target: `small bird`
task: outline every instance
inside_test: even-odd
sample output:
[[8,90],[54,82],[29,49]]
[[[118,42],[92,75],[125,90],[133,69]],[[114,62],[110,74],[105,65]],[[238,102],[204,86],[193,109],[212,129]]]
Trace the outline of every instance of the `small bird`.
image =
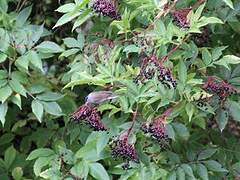
[[105,102],[105,101],[117,98],[118,96],[111,91],[95,91],[97,92],[93,92],[88,95],[85,99],[86,103],[93,104],[99,104]]

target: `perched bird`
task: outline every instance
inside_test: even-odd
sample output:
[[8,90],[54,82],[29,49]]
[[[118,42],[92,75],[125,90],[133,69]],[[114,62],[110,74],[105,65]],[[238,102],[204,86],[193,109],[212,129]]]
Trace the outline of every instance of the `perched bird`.
[[105,101],[117,98],[118,96],[111,91],[95,91],[97,92],[93,92],[88,95],[85,99],[86,103],[93,104],[99,104]]

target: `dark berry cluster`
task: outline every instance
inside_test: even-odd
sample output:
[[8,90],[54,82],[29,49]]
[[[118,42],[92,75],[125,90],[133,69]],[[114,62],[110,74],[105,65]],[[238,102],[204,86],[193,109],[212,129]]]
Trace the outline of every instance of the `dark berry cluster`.
[[216,77],[209,77],[203,86],[203,90],[204,89],[216,95],[222,100],[223,100],[227,97],[235,93],[236,93],[236,89],[234,87],[220,79]]
[[166,133],[165,123],[164,122],[165,120],[161,118],[156,118],[158,119],[154,119],[152,122],[148,123],[144,123],[141,127],[141,129],[144,133],[149,134],[150,134],[151,137],[159,142],[161,142],[163,140],[167,139],[168,137]]
[[102,131],[106,130],[106,129],[103,124],[101,120],[101,118],[96,108],[92,107],[91,105],[85,104],[81,106],[80,106],[78,110],[71,114],[71,118],[76,121],[84,120],[82,121],[87,124],[92,128],[97,131]]
[[188,15],[192,9],[193,8],[186,8],[182,9],[178,9],[171,13],[174,21],[176,24],[178,26],[182,28],[188,28],[190,27],[190,23],[188,19]]
[[176,89],[177,83],[172,74],[170,70],[163,65],[156,56],[152,56],[152,57],[149,58],[149,57],[144,58],[142,65],[140,74],[139,74],[136,79],[137,83],[139,81],[143,83],[146,80],[151,79],[156,75],[159,81],[168,86],[169,88],[170,86],[170,85]]
[[125,160],[130,161],[138,162],[138,157],[135,149],[133,144],[129,144],[128,140],[128,136],[126,135],[121,136],[117,139],[113,141],[111,145],[112,155],[115,158],[121,158]]
[[198,47],[202,47],[207,45],[209,42],[209,31],[207,27],[205,27],[202,29],[202,33],[196,33],[192,34],[191,38]]
[[93,8],[95,12],[99,13],[105,16],[107,16],[113,19],[120,19],[120,16],[118,12],[117,11],[116,5],[115,4],[113,0],[93,0],[92,4],[92,8]]

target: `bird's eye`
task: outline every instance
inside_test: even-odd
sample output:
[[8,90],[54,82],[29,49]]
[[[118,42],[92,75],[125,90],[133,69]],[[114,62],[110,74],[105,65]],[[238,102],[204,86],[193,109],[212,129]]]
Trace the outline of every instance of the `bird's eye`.
[[88,96],[85,97],[85,102],[87,102],[88,98]]

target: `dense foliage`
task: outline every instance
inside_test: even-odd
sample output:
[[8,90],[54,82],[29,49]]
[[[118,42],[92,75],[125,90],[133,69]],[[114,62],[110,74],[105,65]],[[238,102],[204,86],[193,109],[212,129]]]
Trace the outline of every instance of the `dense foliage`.
[[[153,180],[164,179],[171,180],[200,179],[205,180],[240,179],[240,104],[239,100],[240,74],[240,2],[236,0],[91,0],[67,0],[63,1],[51,0],[40,1],[30,0],[0,0],[0,130],[0,180],[47,179],[59,180],[88,179],[106,180],[110,179]],[[97,95],[106,98],[95,99]]]

